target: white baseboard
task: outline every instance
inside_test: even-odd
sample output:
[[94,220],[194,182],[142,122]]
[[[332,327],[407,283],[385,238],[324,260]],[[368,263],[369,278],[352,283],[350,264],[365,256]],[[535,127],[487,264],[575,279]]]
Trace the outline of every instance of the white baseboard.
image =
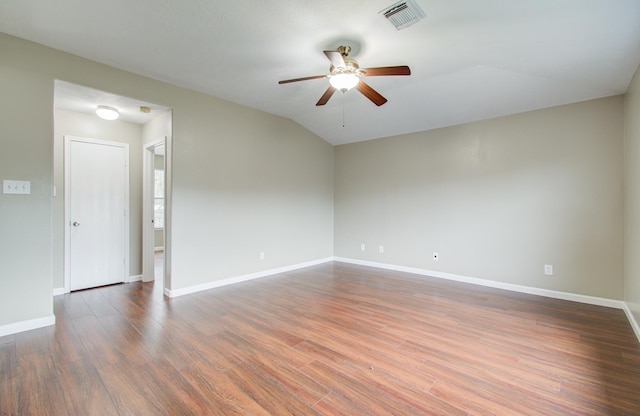
[[[295,270],[332,261],[336,261],[416,274],[507,290],[517,292],[530,294],[620,309],[624,311],[639,342],[640,342],[640,325],[625,302],[603,298],[582,295],[536,288],[487,280],[476,278],[403,266],[338,257],[321,259],[289,266],[249,274],[174,290],[164,289],[165,295],[171,298],[223,286]],[[0,326],[0,337],[43,327],[55,325],[55,315],[8,324]],[[53,288],[53,296],[65,294],[64,288]],[[129,277],[130,282],[141,280],[142,275]]]
[[260,278],[291,271],[333,261],[332,257],[325,258],[279,268],[266,270],[248,274],[201,284],[173,290],[165,289],[165,295],[172,298],[198,292],[210,289],[237,283]]
[[55,325],[55,315],[50,315],[52,316],[48,316],[29,320],[13,323],[0,326],[0,337],[17,333],[31,330],[53,325]]
[[558,299],[566,300],[595,305],[620,309],[624,309],[624,302],[622,301],[590,296],[557,291],[513,284],[494,281],[472,277],[440,272],[417,268],[380,263],[340,257],[334,257],[335,262],[336,261],[367,266],[422,275],[450,280],[506,290]]
[[244,275],[173,290],[165,289],[165,295],[169,297],[175,297],[223,286],[273,275],[316,265],[332,261],[342,262],[427,276],[511,291],[553,298],[619,309],[626,309],[623,301],[570,293],[500,282],[478,278],[417,268],[341,257],[331,257],[293,265]]
[[623,308],[626,315],[639,342],[640,342],[640,325],[631,311],[626,302],[624,302],[624,306]]
[[57,296],[62,295],[69,292],[66,292],[64,287],[59,287],[61,288],[54,288],[53,291],[53,296]]
[[125,282],[126,283],[130,283],[134,282],[141,281],[143,276],[141,275],[132,275],[134,276],[129,276]]

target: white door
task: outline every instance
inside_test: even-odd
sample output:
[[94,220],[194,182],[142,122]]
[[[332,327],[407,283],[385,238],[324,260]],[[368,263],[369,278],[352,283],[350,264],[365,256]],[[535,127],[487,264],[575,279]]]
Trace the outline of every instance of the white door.
[[128,145],[69,137],[65,137],[66,209],[66,242],[65,287],[69,290],[76,290],[116,283],[124,282],[126,275],[128,244],[127,208],[128,204]]

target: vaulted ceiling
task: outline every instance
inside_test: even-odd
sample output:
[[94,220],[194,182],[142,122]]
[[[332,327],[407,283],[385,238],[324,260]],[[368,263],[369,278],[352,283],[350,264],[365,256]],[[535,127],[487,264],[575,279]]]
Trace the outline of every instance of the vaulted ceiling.
[[[394,0],[312,0],[226,1],[204,0],[118,0],[98,1],[76,0],[0,0],[0,31],[119,68],[295,120],[334,145],[430,129],[624,93],[640,61],[640,0],[414,0],[428,16],[408,28],[398,30],[379,12],[394,4]],[[366,82],[389,100],[379,108],[355,90],[335,94],[325,106],[314,105],[329,85],[327,78],[280,85],[279,80],[329,73],[329,62],[321,51],[334,49],[347,44],[362,67],[409,65],[411,77],[367,77]]]

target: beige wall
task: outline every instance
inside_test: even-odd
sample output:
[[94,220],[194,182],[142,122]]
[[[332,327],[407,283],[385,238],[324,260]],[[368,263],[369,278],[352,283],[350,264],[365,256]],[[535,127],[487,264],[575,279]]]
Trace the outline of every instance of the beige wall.
[[[431,131],[340,146],[335,149],[335,256],[413,267],[533,287],[621,300],[623,296],[623,232],[622,228],[623,98],[618,96]],[[544,264],[553,264],[555,276],[544,276]],[[432,262],[432,252],[439,252],[440,262]],[[384,253],[378,253],[378,245],[384,245]],[[366,244],[366,251],[361,253],[360,244]]]
[[640,68],[635,74],[625,98],[625,257],[624,267],[625,275],[625,301],[635,317],[636,322],[640,322]]
[[[58,79],[173,108],[172,134],[173,144],[172,177],[173,183],[172,226],[171,290],[259,271],[332,256],[333,192],[333,151],[330,145],[292,121],[126,72],[5,35],[0,35],[0,142],[6,151],[0,152],[0,179],[32,180],[32,195],[19,197],[0,194],[0,263],[3,269],[0,284],[0,326],[51,316],[53,311],[52,220],[54,213],[51,192],[53,181],[53,102],[54,80]],[[258,251],[266,252],[266,260],[259,261]]]
[[172,111],[167,111],[150,121],[143,126],[142,139],[144,145],[162,138],[166,138],[167,142],[171,145],[172,125]]
[[[333,255],[421,268],[529,286],[622,300],[623,296],[638,313],[640,286],[634,255],[640,229],[635,213],[640,188],[635,186],[638,133],[638,75],[623,107],[623,97],[613,97],[437,130],[341,146],[334,148],[294,122],[123,71],[0,34],[0,142],[7,151],[0,152],[0,179],[31,180],[31,196],[0,195],[0,326],[49,316],[53,313],[52,292],[60,260],[57,245],[59,230],[52,229],[58,211],[52,198],[54,146],[53,86],[55,78],[173,108],[173,113],[142,128],[142,143],[167,135],[171,152],[169,186],[173,201],[168,219],[172,226],[169,288],[176,289]],[[627,233],[626,280],[623,276],[623,124],[626,128],[627,162]],[[543,264],[554,264],[555,276],[543,276]],[[441,253],[438,264],[431,261],[433,250]],[[378,253],[377,245],[384,245],[385,253]],[[259,260],[258,252],[265,251],[265,260]],[[362,242],[368,247],[364,253],[359,250]]]
[[[331,256],[333,251],[333,147],[294,122],[240,107],[217,107],[214,113],[204,104],[211,99],[203,96],[192,101],[192,109],[186,117],[176,117],[179,113],[174,106],[174,132],[172,179],[171,253],[173,289],[224,278]],[[181,274],[183,284],[176,285],[176,272]],[[259,252],[265,252],[265,260],[259,260]]]
[[[3,149],[0,153],[0,179],[31,180],[31,195],[0,195],[0,325],[51,317],[53,313],[51,259],[52,167],[53,105],[53,78],[42,76],[29,60],[23,59],[30,53],[29,48],[24,48],[21,43],[0,35],[0,143]],[[45,52],[41,58],[45,62],[49,54]]]
[[154,155],[154,170],[164,170],[164,156],[162,155],[156,155],[158,154]]
[[57,196],[53,198],[53,216],[52,220],[53,236],[53,256],[52,260],[53,288],[60,288],[64,287],[64,262],[64,167],[63,163],[64,153],[64,136],[67,135],[85,138],[125,143],[129,144],[129,170],[130,250],[130,265],[129,276],[136,276],[142,274],[141,256],[142,174],[142,126],[137,124],[117,120],[107,121],[93,115],[64,110],[56,109],[54,117],[54,184],[57,189]]
[[162,229],[155,229],[154,232],[154,247],[155,249],[159,249],[164,247],[164,230]]

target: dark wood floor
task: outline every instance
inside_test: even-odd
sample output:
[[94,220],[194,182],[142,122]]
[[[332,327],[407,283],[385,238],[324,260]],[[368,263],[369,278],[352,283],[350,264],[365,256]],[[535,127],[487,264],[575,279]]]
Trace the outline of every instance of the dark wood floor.
[[0,338],[0,415],[8,415],[370,415],[640,415],[640,346],[622,311],[514,293],[340,263],[329,263],[298,271],[172,299],[163,298],[158,284],[131,283],[55,297],[56,326]]

